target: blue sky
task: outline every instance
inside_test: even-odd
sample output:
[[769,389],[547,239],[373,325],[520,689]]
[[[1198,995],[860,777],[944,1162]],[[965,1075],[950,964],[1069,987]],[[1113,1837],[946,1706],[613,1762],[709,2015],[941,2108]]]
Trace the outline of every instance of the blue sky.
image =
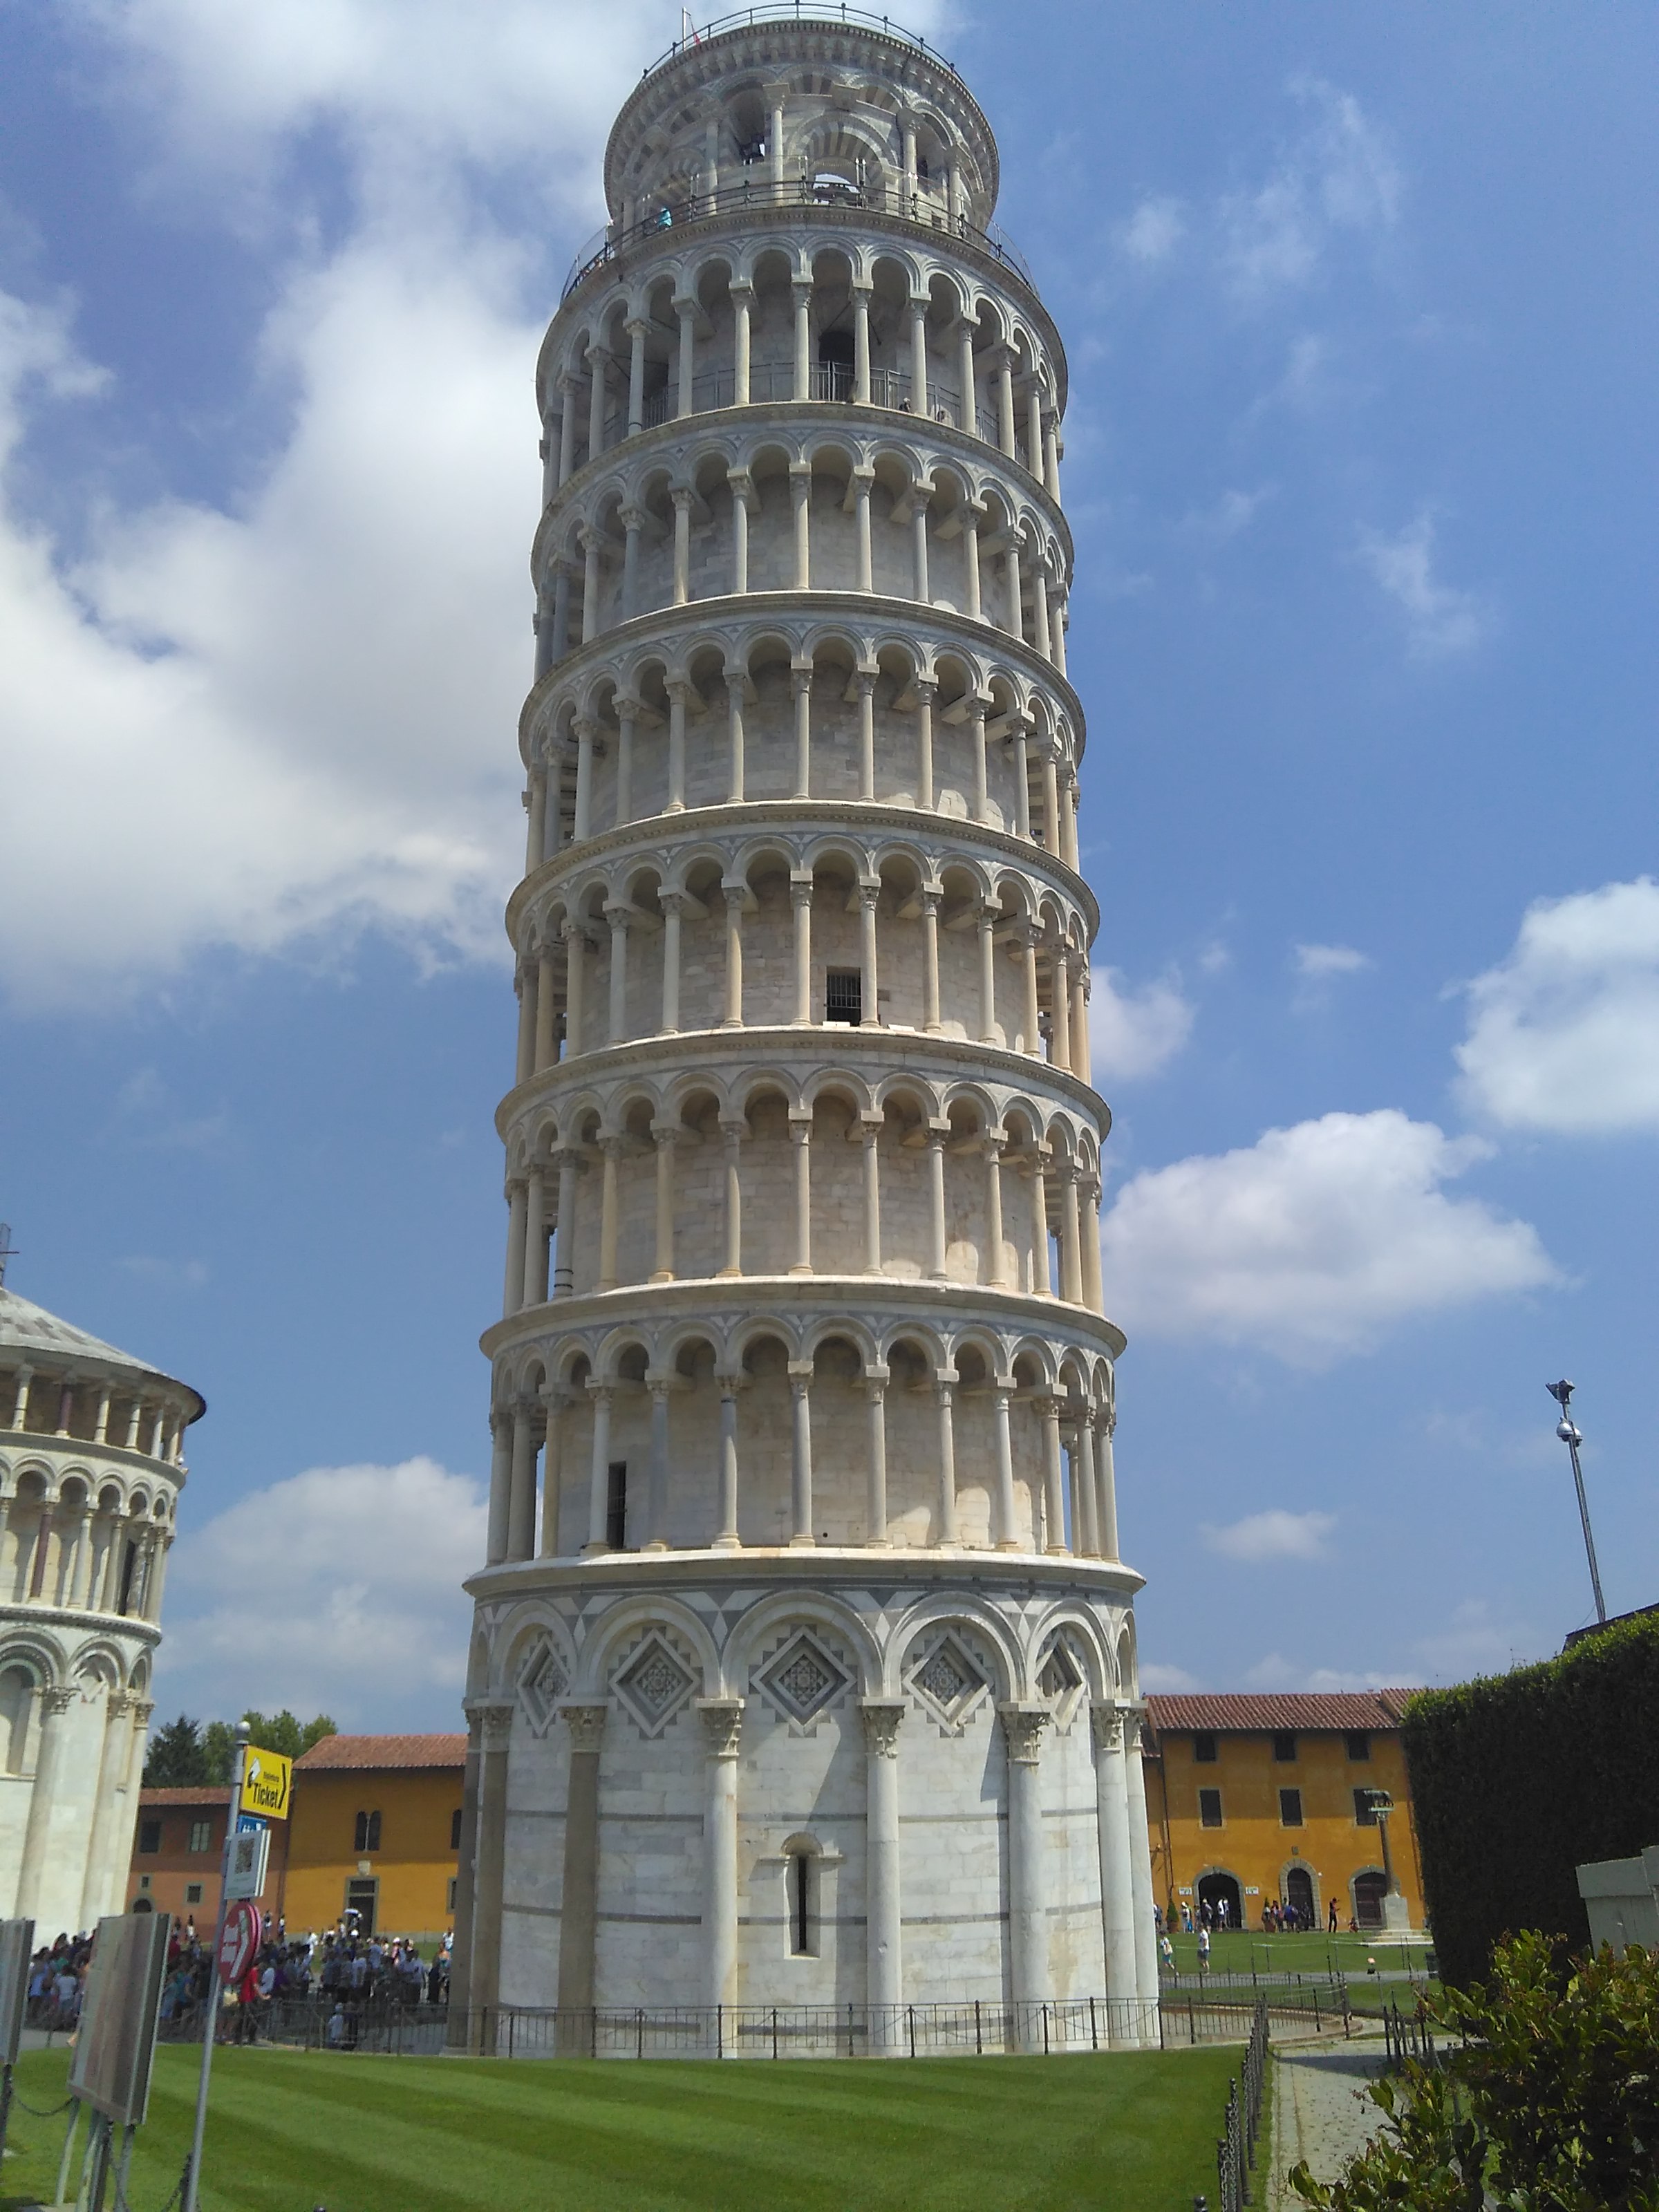
[[[1115,1110],[1104,1260],[1110,1307],[1127,1330],[1117,1451],[1125,1552],[1146,1574],[1141,1645],[1152,1686],[1288,1686],[1448,1680],[1553,1650],[1590,1604],[1568,1475],[1544,1382],[1574,1376],[1610,1607],[1659,1599],[1651,1400],[1659,970],[1651,727],[1655,690],[1654,113],[1659,23],[1647,8],[1048,5],[916,10],[985,101],[1004,153],[1003,222],[1030,258],[1072,361],[1064,480],[1079,556],[1069,659],[1091,717],[1082,842],[1103,911],[1094,994],[1097,1075]],[[598,159],[614,106],[679,20],[655,2],[67,0],[0,9],[0,1202],[16,1230],[14,1287],[194,1382],[209,1399],[169,1584],[163,1704],[325,1705],[356,1727],[453,1724],[465,1613],[456,1577],[478,1551],[487,1377],[475,1341],[498,1301],[503,1222],[492,1109],[510,1073],[514,1020],[499,911],[522,840],[514,722],[529,666],[527,550],[538,491],[531,364],[570,254],[599,220]]]

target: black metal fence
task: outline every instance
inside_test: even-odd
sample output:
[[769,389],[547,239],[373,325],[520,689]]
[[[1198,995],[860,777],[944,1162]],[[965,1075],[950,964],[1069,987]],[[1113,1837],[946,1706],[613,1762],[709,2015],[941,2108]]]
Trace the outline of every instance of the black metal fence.
[[1223,2136],[1217,2142],[1218,2212],[1240,2212],[1251,2203],[1250,2176],[1255,2167],[1269,2043],[1268,2008],[1264,1999],[1255,2006],[1241,2075],[1231,2079]]
[[1382,2014],[1386,2051],[1385,2070],[1397,2071],[1411,2060],[1432,2068],[1441,2063],[1441,2052],[1433,2033],[1433,2022],[1420,1999],[1412,2013],[1403,2013],[1396,2002],[1385,2007]]

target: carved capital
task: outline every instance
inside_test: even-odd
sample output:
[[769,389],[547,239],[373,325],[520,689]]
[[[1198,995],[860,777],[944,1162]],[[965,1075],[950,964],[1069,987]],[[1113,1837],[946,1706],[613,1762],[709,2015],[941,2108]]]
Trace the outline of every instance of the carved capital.
[[1121,1716],[1115,1706],[1107,1705],[1091,1706],[1091,1726],[1097,1750],[1107,1753],[1115,1752],[1121,1748]]
[[741,1698],[699,1698],[693,1701],[703,1724],[706,1748],[709,1757],[718,1759],[736,1759],[738,1751],[744,1704]]
[[1010,1702],[1000,1703],[999,1710],[1006,1740],[1009,1760],[1012,1763],[1032,1766],[1039,1763],[1042,1731],[1052,1716],[1048,1706]]
[[43,1716],[60,1716],[68,1711],[78,1694],[73,1685],[52,1685],[44,1687],[41,1692],[41,1705]]
[[131,1715],[137,1729],[141,1732],[147,1729],[155,1709],[155,1700],[134,1697],[131,1703]]
[[513,1706],[509,1704],[488,1703],[480,1705],[477,1711],[482,1730],[483,1747],[486,1751],[506,1749],[510,1734],[513,1719]]
[[608,1706],[602,1703],[566,1703],[558,1708],[569,1729],[572,1754],[585,1753],[598,1756],[608,1712]]
[[867,1751],[872,1755],[885,1758],[896,1758],[900,1729],[906,1711],[904,1702],[861,1698],[858,1705]]

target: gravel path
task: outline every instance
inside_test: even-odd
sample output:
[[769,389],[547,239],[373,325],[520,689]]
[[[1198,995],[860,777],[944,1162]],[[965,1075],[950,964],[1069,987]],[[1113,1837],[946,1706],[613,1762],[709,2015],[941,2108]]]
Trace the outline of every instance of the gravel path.
[[1285,2185],[1284,2177],[1291,2166],[1304,2157],[1316,2179],[1330,2181],[1382,2123],[1382,2114],[1363,2094],[1366,2083],[1382,2072],[1385,2048],[1381,2038],[1356,2038],[1352,2041],[1333,2045],[1288,2045],[1273,2052],[1272,2075],[1276,2126],[1273,2177],[1266,2196],[1268,2212],[1293,2212],[1302,2203]]

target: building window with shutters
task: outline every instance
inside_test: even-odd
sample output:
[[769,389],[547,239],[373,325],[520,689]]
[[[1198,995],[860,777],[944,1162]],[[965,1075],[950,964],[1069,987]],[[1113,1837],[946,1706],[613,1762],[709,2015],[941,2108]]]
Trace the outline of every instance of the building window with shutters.
[[1206,1788],[1198,1791],[1200,1825],[1206,1828],[1219,1828],[1223,1826],[1222,1794],[1218,1789]]
[[1200,1732],[1194,1735],[1193,1741],[1194,1759],[1196,1763],[1217,1763],[1218,1756],[1217,1737],[1212,1732]]
[[455,1808],[452,1814],[450,1840],[450,1849],[454,1851],[459,1851],[461,1844],[463,1820],[463,1808]]
[[1274,1733],[1273,1758],[1275,1763],[1295,1763],[1297,1757],[1297,1740],[1294,1732],[1282,1731]]
[[161,1848],[162,1825],[159,1818],[141,1819],[138,1829],[137,1850],[139,1853],[146,1855],[159,1853]]
[[1370,1761],[1371,1754],[1370,1733],[1365,1732],[1347,1732],[1346,1737],[1346,1757],[1351,1763],[1366,1763]]
[[190,1854],[198,1855],[210,1851],[212,1848],[212,1835],[213,1825],[210,1820],[195,1820],[190,1826],[188,1848]]
[[200,1905],[203,1899],[204,1886],[200,1881],[187,1883],[185,1889],[185,1902],[187,1906]]
[[1302,1792],[1299,1788],[1281,1788],[1279,1793],[1280,1821],[1283,1827],[1301,1827],[1304,1824]]
[[1370,1787],[1354,1787],[1352,1793],[1355,1824],[1361,1826],[1374,1826],[1377,1825],[1376,1814],[1372,1805],[1373,1792]]
[[356,1815],[355,1849],[360,1854],[372,1854],[380,1848],[381,1829],[381,1814],[379,1810],[360,1811]]

